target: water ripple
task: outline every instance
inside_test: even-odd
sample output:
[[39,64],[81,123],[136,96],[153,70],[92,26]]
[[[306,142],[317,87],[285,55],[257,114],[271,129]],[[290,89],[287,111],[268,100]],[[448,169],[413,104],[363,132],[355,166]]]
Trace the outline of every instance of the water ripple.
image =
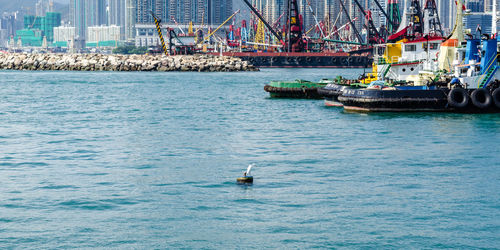
[[[363,71],[358,69],[264,69],[259,72],[206,73],[202,72],[42,72],[0,71],[0,118],[0,243],[3,248],[51,249],[64,248],[161,249],[169,248],[196,249],[268,248],[272,249],[389,248],[421,248],[496,249],[500,244],[500,215],[498,148],[500,137],[500,116],[493,114],[482,115],[422,113],[402,114],[383,113],[371,114],[347,113],[338,108],[326,108],[322,100],[271,99],[262,87],[271,80],[302,78],[312,80],[339,75],[356,78]],[[255,163],[253,185],[237,185],[236,180],[250,163]]]

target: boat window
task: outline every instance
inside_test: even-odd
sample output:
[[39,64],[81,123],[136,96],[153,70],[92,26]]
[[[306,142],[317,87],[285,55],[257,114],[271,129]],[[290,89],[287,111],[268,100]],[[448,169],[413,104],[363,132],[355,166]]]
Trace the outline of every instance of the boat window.
[[384,54],[385,50],[385,48],[383,47],[378,47],[376,48],[377,52],[377,56],[378,55],[382,56]]
[[431,43],[430,45],[430,49],[433,50],[437,50],[439,46],[439,44],[437,43]]
[[416,45],[414,44],[410,44],[412,45],[405,45],[405,51],[416,51]]

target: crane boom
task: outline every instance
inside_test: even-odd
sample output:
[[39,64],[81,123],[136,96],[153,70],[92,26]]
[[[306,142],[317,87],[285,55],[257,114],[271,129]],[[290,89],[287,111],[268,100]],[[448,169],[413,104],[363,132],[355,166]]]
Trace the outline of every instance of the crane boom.
[[161,30],[161,20],[158,19],[154,14],[155,13],[151,13],[152,17],[153,15],[154,20],[157,30],[162,46],[164,52],[168,57],[168,52],[166,48],[163,36]]
[[394,22],[393,22],[384,9],[380,4],[378,1],[379,0],[374,0],[375,3],[384,15],[390,24],[390,25],[395,26]]
[[310,4],[309,0],[306,0],[309,8],[312,14],[315,21],[316,25],[318,28],[322,37],[325,37],[325,34],[323,32],[322,28],[321,28],[319,23],[313,10],[311,6],[311,2]]
[[346,8],[343,2],[343,0],[338,0],[340,3],[342,8],[345,13],[349,23],[351,24],[351,26],[353,29],[357,38],[360,43],[363,43],[363,41],[357,29],[352,21]]
[[243,0],[245,3],[254,13],[264,24],[280,42],[283,46],[285,46],[285,42],[283,40],[282,36],[272,28],[269,24],[260,14],[247,0]]
[[207,40],[218,30],[231,19],[238,13],[239,13],[240,10],[238,10],[235,12],[220,25],[205,38],[204,40]]
[[[368,20],[368,21],[370,28],[372,28],[375,32],[377,36],[378,37],[380,38],[381,37],[380,34],[374,24],[372,20],[371,19],[370,17]],[[364,9],[361,5],[358,0],[354,0],[354,1],[361,11],[366,18],[367,16],[367,14]]]

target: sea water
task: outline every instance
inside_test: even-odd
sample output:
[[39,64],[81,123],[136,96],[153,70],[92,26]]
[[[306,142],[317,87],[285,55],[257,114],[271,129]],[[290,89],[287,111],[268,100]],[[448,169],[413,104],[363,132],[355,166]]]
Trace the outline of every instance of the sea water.
[[[346,113],[340,108],[327,108],[321,100],[271,99],[262,87],[271,80],[332,78],[339,75],[356,79],[363,69],[264,69],[259,72],[220,73],[60,72],[0,71],[0,248],[193,248],[225,249],[244,248],[494,248],[500,247],[500,116],[496,114],[391,113]],[[254,185],[236,185],[236,179],[253,162]]]

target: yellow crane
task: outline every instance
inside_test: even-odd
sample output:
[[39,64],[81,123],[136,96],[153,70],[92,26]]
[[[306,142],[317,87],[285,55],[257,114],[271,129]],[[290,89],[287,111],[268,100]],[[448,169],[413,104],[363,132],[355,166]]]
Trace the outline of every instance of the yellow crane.
[[256,43],[254,46],[255,49],[259,49],[259,44],[265,44],[265,32],[264,23],[260,20],[259,20],[256,33],[255,34],[254,42]]
[[235,12],[227,19],[213,31],[206,37],[205,37],[204,41],[208,40],[214,33],[224,25],[230,20],[238,13],[241,11],[239,9]]

